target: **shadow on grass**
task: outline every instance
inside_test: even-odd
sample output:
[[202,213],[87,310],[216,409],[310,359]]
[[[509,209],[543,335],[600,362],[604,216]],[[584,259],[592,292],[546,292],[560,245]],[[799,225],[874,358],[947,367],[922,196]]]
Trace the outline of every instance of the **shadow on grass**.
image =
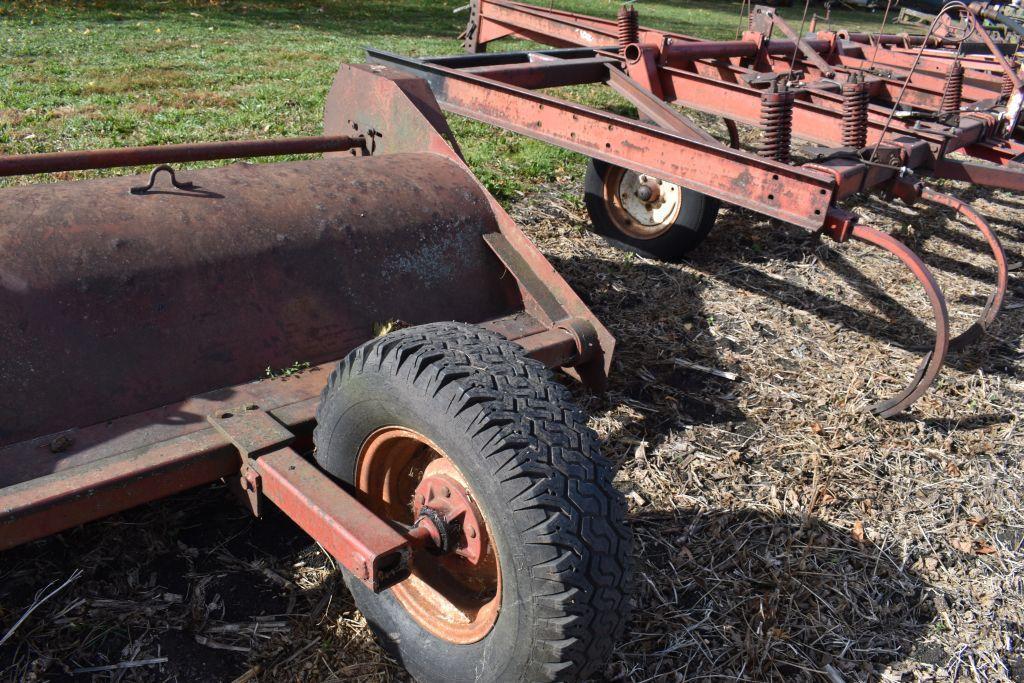
[[[172,17],[201,18],[226,26],[253,25],[263,23],[296,24],[315,27],[334,34],[355,36],[367,34],[400,35],[415,37],[434,36],[455,39],[465,27],[467,13],[454,14],[453,10],[469,0],[389,0],[386,4],[375,0],[322,0],[318,2],[263,0],[224,0],[218,3],[207,0],[168,0],[144,3],[131,0],[94,0],[73,5],[62,0],[12,0],[4,7],[8,16],[31,15],[40,16],[72,16],[83,21],[110,20],[138,21]],[[716,39],[732,38],[745,23],[739,15],[740,3],[714,0],[690,0],[686,2],[672,1],[646,1],[640,9],[642,22],[660,29]],[[604,0],[559,0],[551,6],[614,21],[618,5]],[[845,19],[849,28],[857,28],[864,14],[834,10],[837,20]],[[800,18],[799,9],[791,9],[782,13]],[[534,4],[543,7],[549,4],[546,0],[534,0]],[[494,49],[501,50],[499,41]]]
[[374,0],[340,0],[320,2],[282,2],[271,0],[208,2],[197,0],[173,0],[154,3],[136,2],[132,0],[98,0],[74,5],[58,0],[45,1],[13,0],[6,8],[7,17],[63,17],[85,22],[140,21],[175,19],[209,22],[223,28],[239,28],[272,25],[290,26],[297,25],[342,36],[379,35],[398,35],[416,37],[434,36],[455,39],[464,27],[466,14],[452,14],[455,3],[427,2],[420,0],[392,0],[385,4]]

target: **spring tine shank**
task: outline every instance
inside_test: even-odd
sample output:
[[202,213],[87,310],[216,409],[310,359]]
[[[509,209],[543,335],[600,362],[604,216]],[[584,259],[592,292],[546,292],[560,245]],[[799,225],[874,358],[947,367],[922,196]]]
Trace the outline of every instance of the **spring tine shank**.
[[870,411],[882,417],[891,417],[905,410],[931,386],[940,370],[948,350],[950,341],[948,315],[945,299],[938,284],[923,261],[910,249],[890,235],[864,225],[856,225],[852,228],[851,237],[890,252],[902,261],[911,271],[924,288],[932,307],[936,325],[936,334],[934,346],[923,358],[911,382],[897,395],[872,406]]
[[955,197],[924,187],[921,195],[922,199],[954,209],[959,215],[976,226],[984,236],[992,252],[996,264],[997,274],[996,289],[991,295],[975,322],[966,330],[958,335],[950,341],[950,350],[960,350],[977,341],[997,316],[1005,296],[1008,285],[1008,263],[1000,241],[985,219],[976,212],[970,205]]

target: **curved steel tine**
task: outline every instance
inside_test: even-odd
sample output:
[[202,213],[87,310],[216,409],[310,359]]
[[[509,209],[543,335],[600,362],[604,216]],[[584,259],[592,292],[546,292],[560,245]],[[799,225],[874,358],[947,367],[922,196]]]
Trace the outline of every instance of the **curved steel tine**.
[[996,318],[1004,300],[1008,284],[1008,263],[1000,241],[985,219],[980,215],[967,203],[953,196],[939,192],[928,187],[923,187],[921,195],[922,199],[954,209],[957,213],[979,229],[989,245],[996,263],[997,275],[996,289],[990,296],[986,304],[973,324],[950,341],[950,350],[957,351],[979,340],[988,326]]
[[740,149],[740,135],[738,127],[734,120],[727,118],[722,118],[728,132],[730,142],[729,143],[731,148]]
[[891,253],[901,260],[911,271],[923,287],[930,301],[936,325],[936,336],[934,346],[923,358],[912,380],[902,391],[892,398],[874,404],[870,411],[882,417],[891,417],[903,411],[927,390],[934,381],[942,365],[949,347],[949,327],[946,303],[939,286],[923,261],[905,245],[890,235],[864,225],[856,225],[852,228],[851,237],[880,248]]

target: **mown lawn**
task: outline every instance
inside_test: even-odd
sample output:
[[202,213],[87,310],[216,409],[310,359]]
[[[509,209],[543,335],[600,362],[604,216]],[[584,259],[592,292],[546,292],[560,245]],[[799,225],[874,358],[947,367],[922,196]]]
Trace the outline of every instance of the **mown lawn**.
[[[371,46],[412,55],[457,53],[466,15],[452,13],[464,0],[328,0],[321,2],[251,2],[185,0],[66,2],[12,1],[0,2],[0,151],[7,154],[132,145],[311,134],[320,132],[323,101],[339,62],[363,62],[363,47]],[[535,183],[582,171],[582,161],[575,155],[473,122],[458,120],[452,123],[474,170],[500,198],[510,198]],[[734,38],[739,16],[739,2],[640,2],[641,19],[648,25],[714,38]],[[612,0],[558,0],[556,7],[612,18],[620,4]],[[844,13],[844,24],[878,25],[879,15]],[[783,10],[799,24],[801,7]],[[0,179],[1,184],[39,181],[31,179]],[[581,97],[598,97],[593,91],[581,93]]]

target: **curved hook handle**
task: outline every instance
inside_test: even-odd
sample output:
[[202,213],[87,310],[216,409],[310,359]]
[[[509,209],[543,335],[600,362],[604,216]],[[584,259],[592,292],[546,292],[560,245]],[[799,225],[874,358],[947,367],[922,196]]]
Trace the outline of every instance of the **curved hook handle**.
[[162,171],[167,172],[170,176],[171,183],[175,188],[188,191],[196,189],[196,186],[191,182],[179,182],[176,177],[174,169],[169,164],[162,164],[155,167],[150,174],[148,184],[144,186],[138,186],[130,188],[130,193],[136,195],[143,195],[148,193],[154,187],[157,176]]
[[899,258],[911,271],[924,288],[931,304],[936,323],[936,336],[933,348],[923,358],[911,382],[897,395],[887,400],[879,402],[871,407],[872,412],[883,417],[892,417],[907,408],[931,386],[938,374],[949,348],[949,331],[948,314],[945,299],[938,284],[923,261],[905,245],[890,235],[864,225],[854,225],[851,232],[852,237],[887,251]]

